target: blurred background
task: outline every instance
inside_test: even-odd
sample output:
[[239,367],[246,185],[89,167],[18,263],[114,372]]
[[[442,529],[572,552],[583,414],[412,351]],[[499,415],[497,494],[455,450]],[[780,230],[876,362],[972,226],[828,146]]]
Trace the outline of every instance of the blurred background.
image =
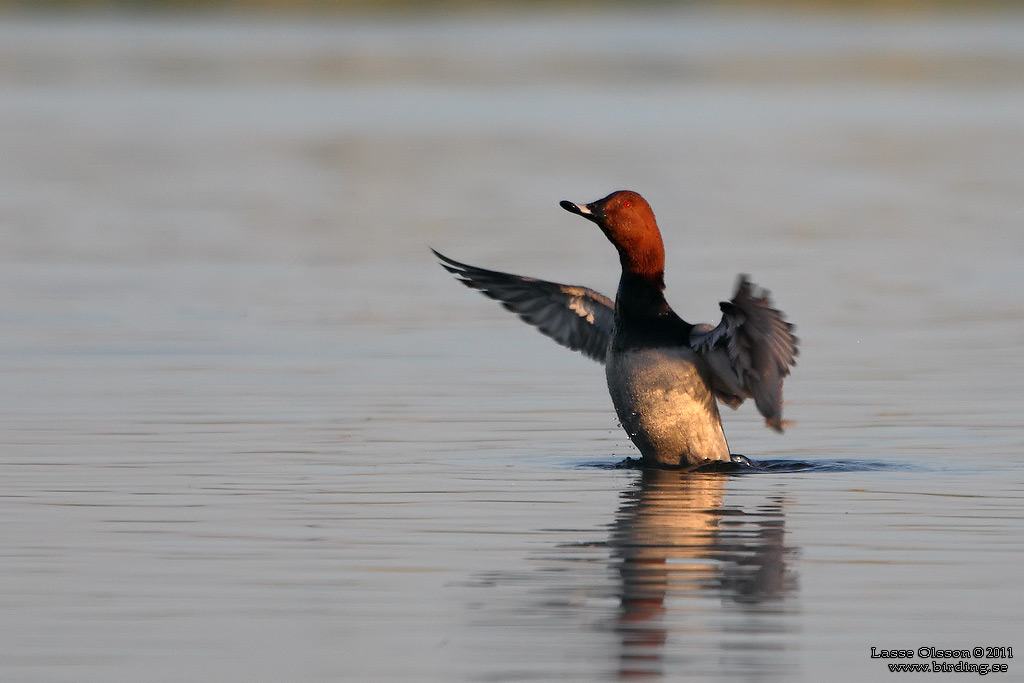
[[[22,681],[333,680],[614,680],[640,673],[692,680],[870,680],[882,670],[866,653],[874,647],[1000,645],[1019,623],[1022,512],[1021,421],[1024,323],[1024,10],[1018,2],[650,2],[225,2],[7,2],[0,6],[0,415],[4,548],[0,556],[0,678]],[[557,207],[559,200],[590,201],[624,187],[645,194],[659,218],[668,251],[667,298],[686,320],[714,322],[740,271],[771,290],[802,338],[800,362],[786,388],[789,431],[772,435],[750,405],[722,416],[734,452],[822,464],[823,471],[680,484],[606,468],[636,453],[615,423],[599,366],[559,348],[440,270],[427,246],[476,265],[615,292],[616,254],[596,229]]]

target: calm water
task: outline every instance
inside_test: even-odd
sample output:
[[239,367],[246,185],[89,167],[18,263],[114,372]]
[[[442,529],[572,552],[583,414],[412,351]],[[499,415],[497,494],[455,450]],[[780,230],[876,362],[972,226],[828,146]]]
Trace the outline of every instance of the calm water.
[[[842,18],[680,12],[674,13],[319,21],[81,19],[0,21],[0,487],[0,679],[19,682],[256,681],[602,681],[651,674],[673,681],[854,681],[899,679],[869,649],[1017,647],[1003,680],[1023,680],[1024,388],[1024,15]],[[797,423],[781,437],[764,429],[752,406],[724,415],[732,448],[757,460],[806,461],[812,469],[737,476],[643,473],[610,467],[635,452],[615,423],[599,366],[557,347],[490,302],[460,287],[430,259],[428,244],[471,263],[615,291],[616,255],[596,229],[557,208],[559,199],[592,200],[620,186],[643,191],[660,217],[668,246],[668,298],[686,319],[710,322],[741,271],[770,288],[804,340],[797,370],[787,386],[787,417]],[[946,673],[940,680],[977,680],[977,674]]]

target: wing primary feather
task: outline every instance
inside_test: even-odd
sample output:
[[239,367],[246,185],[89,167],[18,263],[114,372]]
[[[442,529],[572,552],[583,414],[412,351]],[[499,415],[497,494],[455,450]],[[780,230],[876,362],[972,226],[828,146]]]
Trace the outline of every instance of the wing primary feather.
[[719,303],[723,315],[721,322],[713,328],[706,325],[696,327],[691,335],[691,345],[708,360],[712,375],[712,387],[719,399],[733,407],[746,398],[752,398],[769,427],[781,432],[785,424],[782,419],[783,396],[782,391],[783,380],[790,372],[798,352],[798,340],[793,333],[793,325],[786,321],[782,312],[773,307],[769,291],[752,283],[746,274],[738,276],[734,297],[729,301]]
[[431,249],[443,267],[464,285],[498,301],[504,307],[558,343],[603,363],[606,357],[614,318],[614,303],[604,295],[584,287],[561,284],[513,274],[479,268],[455,260]]

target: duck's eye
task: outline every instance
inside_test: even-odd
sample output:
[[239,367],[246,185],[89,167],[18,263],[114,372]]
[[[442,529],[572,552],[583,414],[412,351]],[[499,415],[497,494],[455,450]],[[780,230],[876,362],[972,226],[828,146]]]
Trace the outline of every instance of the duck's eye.
[[622,203],[623,208],[629,208],[632,206],[632,202],[627,200]]

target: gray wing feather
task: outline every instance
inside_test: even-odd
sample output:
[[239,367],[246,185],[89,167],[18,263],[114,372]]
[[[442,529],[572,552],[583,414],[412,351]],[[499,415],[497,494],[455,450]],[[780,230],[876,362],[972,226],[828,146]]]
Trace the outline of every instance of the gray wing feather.
[[458,262],[432,249],[444,268],[457,277],[460,282],[498,301],[506,308],[560,344],[600,362],[605,362],[614,319],[614,302],[604,295],[584,287],[565,285],[507,273],[483,269]]
[[745,275],[741,274],[733,300],[719,304],[724,316],[716,327],[698,325],[691,332],[690,345],[702,354],[712,372],[712,388],[719,399],[734,408],[751,396],[769,427],[782,432],[783,380],[795,364],[798,340],[792,333],[793,325],[786,321],[780,311],[772,307],[769,292],[752,284]]

